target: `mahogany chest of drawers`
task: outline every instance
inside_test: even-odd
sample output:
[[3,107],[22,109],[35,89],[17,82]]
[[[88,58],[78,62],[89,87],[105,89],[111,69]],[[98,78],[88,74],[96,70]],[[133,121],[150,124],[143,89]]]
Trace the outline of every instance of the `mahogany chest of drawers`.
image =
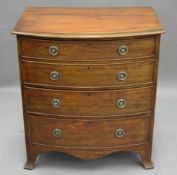
[[23,106],[27,156],[27,162],[24,168],[33,169],[36,158],[40,153],[52,151],[60,151],[80,158],[89,160],[98,158],[115,152],[124,151],[133,151],[140,155],[143,164],[146,169],[153,168],[151,160],[152,141],[158,68],[160,36],[164,31],[156,15],[152,8],[43,8],[31,7],[26,9],[24,13],[16,25],[12,33],[17,35],[19,61]]

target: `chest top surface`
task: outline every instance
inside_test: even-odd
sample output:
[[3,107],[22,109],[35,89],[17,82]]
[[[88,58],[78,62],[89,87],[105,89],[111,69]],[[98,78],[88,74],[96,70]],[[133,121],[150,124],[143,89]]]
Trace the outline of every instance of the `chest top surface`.
[[100,38],[119,37],[145,35],[160,34],[164,32],[164,31],[153,9],[149,7],[144,8],[144,7],[115,8],[68,8],[46,7],[27,7],[20,19],[11,33],[19,35],[36,36],[46,37],[65,38]]

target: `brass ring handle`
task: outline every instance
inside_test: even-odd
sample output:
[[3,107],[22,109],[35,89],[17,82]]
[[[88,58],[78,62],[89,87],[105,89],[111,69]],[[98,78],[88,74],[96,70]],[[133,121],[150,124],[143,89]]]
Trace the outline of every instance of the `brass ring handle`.
[[118,99],[117,102],[117,107],[120,108],[125,108],[126,106],[126,100],[124,99]]
[[60,108],[61,104],[60,100],[58,99],[52,99],[52,107],[55,108]]
[[53,56],[54,56],[58,55],[59,51],[59,48],[56,46],[50,46],[49,49],[49,54]]
[[125,135],[125,131],[121,128],[118,128],[116,131],[116,137],[120,138],[124,136]]
[[125,46],[120,46],[118,49],[119,54],[123,56],[128,54],[128,47],[124,45]]
[[59,72],[55,71],[52,71],[50,74],[50,79],[55,81],[58,80],[59,80],[60,76]]
[[117,79],[121,81],[125,80],[127,77],[127,73],[124,71],[120,71],[117,76]]
[[55,128],[54,130],[53,128],[52,134],[53,132],[53,136],[58,138],[61,137],[62,131],[61,133],[61,129],[57,128]]

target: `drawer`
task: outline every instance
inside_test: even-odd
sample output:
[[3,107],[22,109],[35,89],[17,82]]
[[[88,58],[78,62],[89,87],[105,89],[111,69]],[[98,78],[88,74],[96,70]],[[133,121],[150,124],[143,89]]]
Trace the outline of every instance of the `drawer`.
[[134,144],[143,143],[148,142],[149,120],[151,120],[147,117],[145,117],[126,119],[122,119],[116,120],[112,119],[104,120],[66,120],[51,118],[50,119],[41,117],[27,117],[28,122],[28,126],[27,131],[28,131],[29,141],[31,142],[49,145],[69,147],[95,147],[118,146]]
[[139,62],[126,64],[96,64],[98,65],[90,64],[82,64],[78,65],[74,64],[50,64],[38,62],[23,61],[23,79],[26,84],[55,86],[63,88],[68,88],[66,87],[75,88],[113,88],[122,86],[142,84],[145,83],[153,83],[153,75],[154,61],[143,62]]
[[90,117],[99,116],[112,116],[125,115],[129,114],[146,112],[151,111],[152,92],[153,88],[151,87],[138,88],[122,90],[115,90],[93,91],[77,91],[55,90],[48,90],[33,88],[24,88],[25,106],[26,112],[50,114],[52,115],[67,116],[73,117],[76,116],[92,116]]
[[52,59],[66,61],[90,61],[97,60],[95,61],[112,60],[141,57],[152,56],[155,54],[155,39],[151,37],[150,38],[130,39],[124,40],[90,41],[82,40],[84,41],[60,41],[44,40],[26,39],[22,39],[22,55],[26,57],[29,57],[41,59]]

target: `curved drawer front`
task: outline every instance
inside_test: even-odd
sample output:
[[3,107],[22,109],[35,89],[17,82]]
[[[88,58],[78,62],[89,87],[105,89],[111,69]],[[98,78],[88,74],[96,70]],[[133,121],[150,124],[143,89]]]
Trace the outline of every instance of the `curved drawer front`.
[[92,61],[94,60],[98,61],[129,58],[152,56],[155,54],[155,39],[150,37],[148,38],[133,39],[125,40],[118,40],[96,41],[77,41],[79,40],[73,41],[60,41],[44,40],[26,39],[22,40],[22,47],[23,51],[22,54],[23,56],[36,58],[43,59],[52,59],[60,61],[62,60],[65,61]]
[[109,65],[99,64],[101,65],[85,64],[78,65],[72,64],[68,65],[66,64],[51,64],[34,62],[24,61],[23,64],[23,79],[26,84],[43,85],[62,87],[69,88],[98,88],[117,87],[131,85],[135,85],[145,83],[153,83],[153,75],[154,61],[143,62],[139,62],[126,64],[115,64]]
[[110,91],[112,90],[98,91],[76,91],[54,90],[50,90],[27,88],[24,89],[25,104],[25,108],[27,112],[52,114],[56,115],[71,116],[113,116],[130,114],[151,111],[152,91],[152,87],[147,87],[145,88],[137,88],[126,90],[118,90]]
[[55,118],[49,119],[41,117],[27,117],[29,124],[27,129],[29,137],[29,141],[37,143],[51,145],[68,147],[98,147],[113,146],[117,146],[142,143],[148,142],[149,118],[147,117],[133,118],[129,119],[111,120],[71,120],[53,119]]

